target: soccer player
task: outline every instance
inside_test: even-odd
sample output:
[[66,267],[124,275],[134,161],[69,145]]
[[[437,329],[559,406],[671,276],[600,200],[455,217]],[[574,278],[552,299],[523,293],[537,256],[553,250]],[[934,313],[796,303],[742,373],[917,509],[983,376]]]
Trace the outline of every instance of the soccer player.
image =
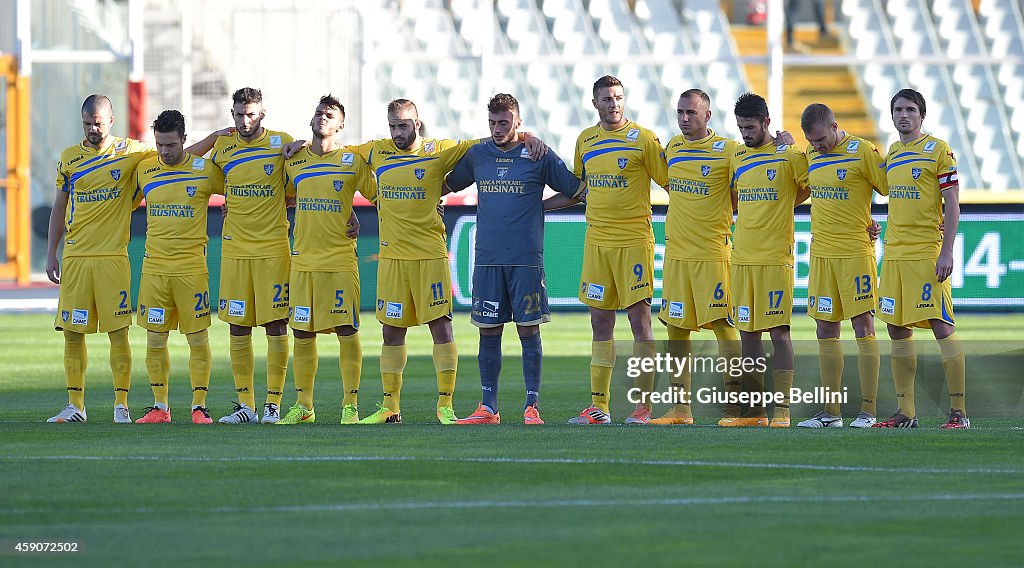
[[335,137],[344,128],[345,110],[341,102],[330,94],[320,98],[311,121],[312,142],[287,160],[285,171],[290,193],[297,195],[289,297],[294,347],[293,371],[298,400],[277,424],[283,425],[314,422],[316,417],[313,401],[313,389],[318,366],[316,334],[336,332],[339,343],[339,362],[344,391],[341,424],[352,424],[358,421],[358,392],[361,374],[362,354],[358,333],[360,297],[360,286],[355,239],[346,237],[355,191],[372,200],[376,194],[376,181],[364,160],[336,142]]
[[[610,424],[609,389],[615,360],[614,333],[616,310],[626,309],[634,339],[633,356],[654,357],[650,304],[653,292],[653,262],[654,240],[651,216],[650,184],[652,180],[661,187],[669,184],[664,150],[655,134],[624,117],[624,89],[620,80],[611,76],[603,76],[594,83],[592,103],[599,114],[599,123],[584,130],[577,139],[574,161],[574,174],[586,182],[588,189],[586,216],[588,224],[584,248],[579,300],[590,307],[592,330],[591,393],[592,404],[568,422],[576,424]],[[650,402],[640,402],[625,423],[647,424],[650,419]],[[642,373],[635,381],[643,393],[651,392],[654,385],[654,373]]]
[[518,139],[517,129],[521,126],[519,103],[511,94],[498,94],[491,98],[487,106],[491,139],[470,149],[447,177],[445,191],[460,191],[476,182],[478,191],[476,251],[473,278],[473,306],[471,320],[480,332],[478,360],[482,390],[482,401],[474,413],[455,422],[459,424],[500,424],[498,405],[498,383],[502,363],[501,344],[504,324],[515,321],[522,348],[522,364],[526,393],[524,420],[526,425],[543,424],[538,407],[542,362],[540,324],[550,321],[543,262],[544,206],[543,194],[545,185],[551,186],[570,204],[583,194],[585,187],[553,152],[538,161],[530,161],[528,152]]
[[161,113],[153,124],[154,135],[158,156],[147,158],[139,164],[131,186],[136,195],[136,203],[145,197],[147,222],[146,250],[139,295],[138,325],[148,330],[146,364],[155,401],[135,423],[170,423],[171,419],[168,397],[170,361],[167,345],[169,330],[176,329],[185,336],[190,348],[189,370],[192,388],[192,423],[212,424],[206,405],[212,359],[207,330],[211,323],[210,313],[208,271],[206,257],[208,201],[211,195],[224,193],[222,172],[208,160],[185,151],[185,119],[177,110],[168,110]]
[[[100,93],[85,98],[81,111],[84,138],[81,143],[63,150],[57,166],[56,184],[57,190],[48,228],[47,277],[61,287],[55,329],[64,334],[64,370],[70,404],[47,422],[85,422],[87,418],[84,395],[87,354],[84,335],[94,333],[107,333],[110,341],[110,362],[115,394],[113,419],[115,423],[132,423],[126,400],[131,380],[131,352],[128,340],[128,328],[131,324],[130,273],[127,250],[130,218],[134,198],[130,185],[138,162],[155,155],[153,149],[137,141],[110,135],[115,118],[110,100]],[[212,147],[215,139],[228,131],[217,131],[188,149],[200,154]],[[62,239],[64,245],[61,261],[57,255]]]
[[[737,197],[737,213],[731,262],[733,318],[740,330],[742,355],[745,361],[755,361],[764,357],[762,333],[768,331],[774,347],[773,383],[775,391],[785,393],[785,403],[777,404],[770,425],[765,407],[753,407],[743,416],[720,420],[719,425],[729,427],[790,427],[790,394],[794,373],[794,357],[790,331],[793,285],[794,207],[808,198],[807,163],[804,153],[789,145],[777,145],[768,130],[770,119],[765,99],[755,94],[747,92],[736,101],[734,112],[745,145],[731,156],[732,188]],[[755,368],[743,376],[743,389],[748,392],[764,390],[765,373]]]
[[[671,138],[666,147],[669,183],[669,207],[666,222],[666,248],[663,272],[663,297],[658,319],[667,327],[670,353],[680,359],[691,352],[690,333],[703,329],[713,329],[718,342],[719,355],[727,361],[735,361],[740,355],[739,336],[731,320],[730,305],[730,251],[731,227],[735,202],[729,185],[732,177],[731,158],[739,144],[717,135],[708,126],[711,116],[709,96],[701,89],[689,89],[680,95],[677,105],[677,119],[681,134]],[[651,424],[693,424],[692,410],[688,401],[679,401],[662,417],[651,420]],[[692,375],[687,367],[671,382],[674,392],[692,393]],[[724,379],[727,392],[739,393],[741,380],[725,372]],[[734,419],[740,416],[738,404],[727,404],[722,419]]]
[[210,159],[223,171],[226,186],[225,199],[229,213],[224,220],[218,318],[230,324],[230,360],[238,400],[232,413],[219,419],[221,423],[256,423],[260,417],[255,413],[254,370],[255,365],[251,334],[253,327],[263,326],[267,334],[267,394],[262,421],[267,424],[277,422],[288,361],[287,323],[289,304],[290,247],[285,202],[284,163],[283,146],[293,140],[288,134],[263,128],[265,113],[260,89],[246,87],[233,92],[231,114],[236,130],[235,136],[218,138]]
[[[811,195],[811,241],[807,313],[816,320],[821,384],[830,394],[841,391],[844,361],[840,335],[840,323],[847,318],[851,321],[858,345],[858,366],[862,397],[861,412],[849,425],[855,428],[867,428],[875,423],[879,365],[879,352],[875,335],[873,314],[875,306],[876,264],[873,242],[863,230],[872,223],[870,210],[873,190],[882,195],[889,194],[881,155],[871,142],[840,130],[831,109],[824,104],[815,103],[806,107],[801,118],[801,126],[809,145],[806,151]],[[843,427],[839,403],[828,403],[823,410],[810,419],[798,423],[799,428]]]
[[893,345],[891,363],[899,407],[892,417],[874,426],[888,428],[913,428],[918,426],[914,395],[914,384],[917,364],[912,336],[914,327],[930,328],[939,345],[951,404],[947,419],[941,429],[967,429],[970,425],[965,406],[965,354],[955,330],[950,276],[953,264],[953,252],[959,217],[958,181],[955,156],[946,142],[922,133],[922,124],[926,114],[926,101],[920,93],[911,89],[901,89],[891,99],[890,112],[901,139],[891,145],[884,164],[889,186],[888,222],[878,295],[878,318],[885,322]]

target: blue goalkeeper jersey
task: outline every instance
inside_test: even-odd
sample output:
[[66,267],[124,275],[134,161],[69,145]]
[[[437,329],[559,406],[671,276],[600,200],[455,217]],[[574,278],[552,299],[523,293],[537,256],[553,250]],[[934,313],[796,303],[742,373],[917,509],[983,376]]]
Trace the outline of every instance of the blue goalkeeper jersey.
[[576,197],[582,190],[582,184],[554,152],[549,151],[544,158],[536,162],[530,161],[526,147],[520,144],[505,153],[491,141],[471,147],[447,178],[447,184],[452,191],[461,191],[475,182],[478,190],[477,227],[475,246],[475,265],[532,266],[543,266],[543,231],[544,225],[543,194],[545,185],[569,197]]

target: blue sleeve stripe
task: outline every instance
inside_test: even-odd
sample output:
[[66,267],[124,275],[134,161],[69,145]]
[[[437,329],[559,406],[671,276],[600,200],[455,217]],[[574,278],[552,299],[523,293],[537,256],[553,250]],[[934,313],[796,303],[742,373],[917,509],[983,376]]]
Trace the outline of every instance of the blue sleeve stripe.
[[912,163],[920,163],[918,162],[927,163],[935,163],[935,159],[925,158],[913,158],[915,159],[910,159],[891,163],[886,165],[886,172],[888,173],[891,169],[895,167]]
[[859,161],[859,158],[849,158],[845,159],[834,160],[825,162],[817,162],[809,166],[808,171],[809,173],[821,168],[839,164]]
[[346,172],[324,171],[319,172],[315,172],[305,173],[299,175],[295,177],[294,184],[297,190],[300,183],[308,178],[325,176],[330,175],[355,175],[354,172]]
[[671,166],[677,163],[683,162],[694,161],[702,161],[721,160],[725,159],[721,157],[697,156],[681,156],[679,157],[675,157],[670,159],[667,166]]
[[70,181],[72,185],[78,180],[85,175],[93,171],[106,166],[111,165],[122,160],[126,159],[126,157],[120,157],[115,159],[100,163],[91,167],[72,174]]
[[753,168],[773,163],[780,163],[788,161],[783,158],[778,158],[776,159],[764,160],[762,161],[749,163],[742,166],[736,170],[733,176],[732,186],[734,185],[736,180],[742,175]]
[[608,153],[619,151],[641,151],[640,148],[619,146],[615,147],[610,147],[597,150],[593,150],[582,155],[582,160],[585,163],[595,157]]
[[157,181],[146,184],[143,188],[143,195],[147,196],[150,191],[164,185],[180,182],[203,180],[208,179],[206,176],[196,176],[192,177],[187,177],[171,179],[166,179],[161,181]]
[[281,154],[259,154],[232,160],[225,164],[222,169],[225,176],[235,167],[243,163],[259,159],[273,158],[277,158],[281,156]]
[[375,170],[378,178],[386,172],[392,169],[416,164],[429,161],[436,160],[438,157],[424,157],[416,159],[405,161],[401,163],[392,164],[381,166]]
[[103,155],[99,155],[94,157],[87,160],[80,165],[82,166],[86,166],[97,161],[109,156]]

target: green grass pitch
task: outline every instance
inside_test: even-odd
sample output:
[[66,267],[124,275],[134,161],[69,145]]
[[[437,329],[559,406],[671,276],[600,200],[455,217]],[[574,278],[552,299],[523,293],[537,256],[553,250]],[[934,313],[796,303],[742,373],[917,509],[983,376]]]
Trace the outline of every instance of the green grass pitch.
[[[501,395],[504,424],[494,427],[444,427],[433,422],[435,387],[427,330],[410,330],[410,358],[402,398],[404,425],[359,427],[337,425],[341,393],[335,340],[321,337],[315,426],[193,426],[188,421],[187,344],[172,333],[171,426],[112,426],[105,336],[91,336],[86,395],[90,422],[76,426],[42,423],[66,404],[62,371],[62,340],[44,315],[0,315],[0,566],[202,565],[337,566],[350,562],[363,565],[612,566],[653,565],[694,566],[922,565],[1015,566],[1024,558],[1024,464],[1020,369],[971,352],[999,341],[1022,346],[1024,315],[962,316],[957,325],[968,347],[968,406],[1003,396],[1004,414],[975,412],[971,431],[940,432],[941,380],[919,396],[928,412],[917,431],[718,429],[716,409],[695,407],[700,425],[693,427],[571,427],[564,422],[588,403],[589,326],[585,314],[558,314],[543,329],[545,356],[541,408],[547,426],[528,428],[521,424],[522,383],[514,329],[507,328]],[[468,415],[479,400],[475,331],[464,314],[455,315],[461,362],[455,402],[458,415]],[[208,403],[215,418],[228,412],[234,393],[229,371],[226,326],[218,323],[210,330],[215,362]],[[368,414],[379,397],[379,327],[367,313],[362,333],[364,354],[361,414]],[[134,383],[129,402],[136,418],[152,400],[145,376],[145,333],[133,326]],[[79,542],[77,554],[40,556],[14,553],[15,542]],[[883,356],[878,412],[886,416],[894,409],[884,330],[879,332]],[[813,329],[805,316],[795,315],[794,337],[812,346]],[[254,334],[258,393],[263,376],[263,333]],[[856,390],[856,352],[848,347],[845,383]],[[798,382],[811,386],[817,379],[813,359],[798,370]],[[628,324],[620,315],[616,337],[628,341]],[[617,422],[624,418],[625,402],[612,406]],[[919,374],[935,374],[936,364],[921,363]],[[289,374],[284,406],[295,401]],[[812,414],[808,408],[795,411],[795,418]]]

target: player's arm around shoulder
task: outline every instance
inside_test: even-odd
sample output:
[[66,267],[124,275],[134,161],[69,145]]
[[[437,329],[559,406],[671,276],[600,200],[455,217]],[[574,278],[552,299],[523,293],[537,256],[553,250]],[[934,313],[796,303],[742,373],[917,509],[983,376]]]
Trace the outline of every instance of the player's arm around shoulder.
[[668,176],[668,172],[667,153],[665,147],[661,143],[659,137],[652,131],[643,128],[644,142],[643,152],[644,156],[644,164],[648,174],[655,184],[666,189],[669,183]]
[[810,197],[808,152],[812,151],[810,147],[805,151],[801,151],[791,145],[785,149],[785,154],[792,170],[793,180],[797,187],[797,191],[795,199],[794,206],[799,205],[806,201]]
[[865,169],[864,176],[879,195],[887,196],[889,191],[885,167],[885,159],[875,145],[869,141],[863,140],[861,145],[862,151],[861,159],[863,168]]

